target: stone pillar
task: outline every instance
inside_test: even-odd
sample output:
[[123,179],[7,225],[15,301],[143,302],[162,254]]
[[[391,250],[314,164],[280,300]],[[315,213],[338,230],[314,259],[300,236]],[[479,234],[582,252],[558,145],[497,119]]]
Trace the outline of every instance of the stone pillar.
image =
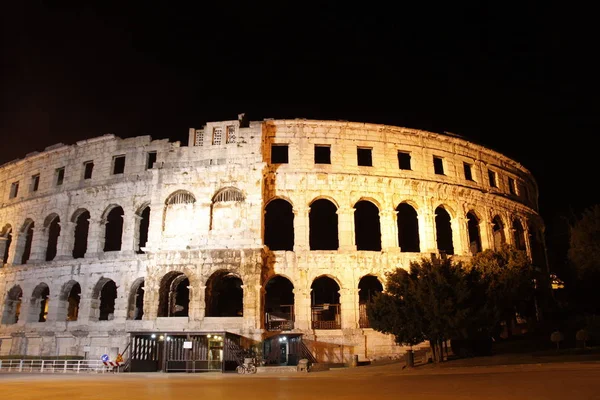
[[418,215],[419,232],[421,253],[438,253],[436,238],[435,215],[429,210],[422,210]]
[[133,254],[135,251],[136,245],[134,242],[135,237],[136,217],[138,218],[140,217],[129,211],[124,211],[123,220],[122,231],[121,246],[121,250],[122,254]]
[[[7,264],[21,264],[20,256],[22,253],[24,246],[25,239],[26,233],[22,233],[18,231],[13,234],[12,238],[12,242],[10,247],[7,262]],[[2,252],[2,257],[4,254]]]
[[68,305],[68,301],[60,298],[60,292],[51,292],[50,297],[49,302],[50,300],[48,311],[47,322],[65,322],[67,319]]
[[89,223],[88,237],[87,244],[87,249],[84,258],[96,258],[98,253],[102,253],[104,248],[105,226],[105,221],[103,220],[94,219],[90,218]]
[[384,210],[379,212],[380,218],[381,234],[382,250],[388,252],[400,252],[398,240],[397,213],[395,210]]
[[310,297],[311,289],[307,288],[293,288],[294,298],[294,329],[299,330],[305,331],[311,329],[311,299]]
[[358,328],[359,316],[358,306],[359,300],[359,288],[347,288],[345,289],[340,289],[340,302],[341,324],[341,329],[354,329]]
[[33,227],[33,233],[32,240],[30,257],[27,263],[34,262],[44,262],[46,257],[46,253],[48,241],[48,228],[41,228]]
[[203,320],[206,314],[206,290],[207,286],[200,286],[196,292],[195,296],[195,305],[196,309],[195,314],[195,320]]
[[451,226],[453,233],[453,241],[454,253],[457,255],[469,255],[469,243],[468,234],[467,219],[464,217],[459,215],[451,221]]
[[[80,298],[78,317],[78,320],[83,322],[88,321],[98,321],[99,317],[99,310],[100,300],[85,296],[84,297],[83,292]],[[91,311],[94,307],[94,312]],[[82,286],[82,293],[84,289]]]
[[188,315],[189,321],[197,321],[203,319],[199,317],[199,309],[200,307],[198,298],[201,296],[203,298],[205,297],[198,293],[198,289],[191,284],[187,286],[189,293]]
[[7,237],[4,237],[0,236],[0,266],[2,266],[4,261],[4,256],[8,242],[8,241]]
[[115,302],[113,316],[115,322],[123,322],[127,319],[128,307],[128,303],[129,293],[126,292],[125,289],[117,288],[117,296]]
[[60,234],[58,238],[57,249],[57,254],[54,260],[68,260],[73,258],[74,232],[76,224],[70,221],[60,222],[61,230]]
[[249,285],[242,285],[243,293],[243,328],[246,332],[261,328],[260,327],[260,318],[257,318],[257,311],[260,310],[260,291],[262,287],[261,285]]
[[150,215],[148,233],[148,239],[145,247],[155,251],[159,248],[162,236],[163,226],[164,203],[152,203],[150,207]]
[[355,209],[350,207],[341,207],[337,210],[338,218],[338,229],[339,249],[343,251],[356,251],[355,239],[354,224],[354,215]]
[[142,319],[145,320],[154,320],[157,318],[159,302],[159,284],[155,282],[148,280],[144,280],[144,296],[143,303],[144,313]]
[[493,232],[492,233],[493,222],[486,218],[485,220],[481,221],[480,226],[480,232],[482,244],[482,250],[489,249],[494,249]]
[[309,217],[310,207],[296,207],[293,209],[294,217],[294,246],[293,248],[294,252],[299,252],[309,250]]
[[[17,324],[20,325],[25,325],[30,322],[30,315],[35,305],[32,305],[31,297],[26,294],[27,292],[31,293],[30,289],[26,291],[27,288],[23,288],[23,295],[21,299],[20,309]],[[15,307],[17,302],[13,302]]]

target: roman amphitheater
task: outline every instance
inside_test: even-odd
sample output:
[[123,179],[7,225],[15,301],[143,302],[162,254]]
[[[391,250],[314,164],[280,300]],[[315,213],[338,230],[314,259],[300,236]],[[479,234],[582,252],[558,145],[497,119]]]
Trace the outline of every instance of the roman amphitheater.
[[122,139],[109,134],[68,145],[58,144],[0,166],[0,253],[3,262],[0,272],[0,356],[16,358],[31,356],[100,358],[125,353],[135,371],[176,371],[193,362],[197,370],[226,370],[242,348],[262,342],[263,357],[277,364],[293,364],[301,357],[330,362],[347,362],[356,355],[362,361],[403,354],[405,349],[394,344],[393,338],[370,329],[365,306],[372,296],[385,288],[385,272],[425,257],[447,254],[461,261],[474,253],[508,243],[527,251],[536,266],[545,264],[544,226],[537,209],[538,188],[531,173],[515,160],[457,136],[377,124],[299,119],[247,121],[242,117],[236,120],[207,123],[202,129],[190,129],[188,145],[144,136]]

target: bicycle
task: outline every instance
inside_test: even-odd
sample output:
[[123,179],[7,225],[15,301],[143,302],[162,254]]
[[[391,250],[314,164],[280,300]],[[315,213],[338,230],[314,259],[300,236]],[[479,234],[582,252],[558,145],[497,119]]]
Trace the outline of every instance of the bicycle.
[[236,368],[237,373],[240,374],[253,374],[257,372],[257,370],[256,363],[254,358],[244,358],[244,363],[240,365]]

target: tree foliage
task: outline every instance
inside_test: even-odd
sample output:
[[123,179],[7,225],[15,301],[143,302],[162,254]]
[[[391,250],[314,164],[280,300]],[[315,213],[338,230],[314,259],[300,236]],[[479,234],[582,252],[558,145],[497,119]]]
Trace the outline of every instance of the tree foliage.
[[593,278],[600,276],[600,203],[585,210],[581,218],[571,225],[570,230],[570,246],[568,252],[568,257],[570,262],[577,272],[578,278],[583,279],[588,277]]

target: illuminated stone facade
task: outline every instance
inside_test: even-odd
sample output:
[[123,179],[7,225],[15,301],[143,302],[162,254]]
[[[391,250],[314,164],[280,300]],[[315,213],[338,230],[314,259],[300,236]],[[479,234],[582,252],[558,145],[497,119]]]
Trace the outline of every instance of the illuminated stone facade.
[[[467,259],[473,252],[509,243],[526,250],[536,265],[544,265],[543,222],[538,214],[536,182],[522,165],[496,152],[453,135],[374,124],[296,119],[249,122],[238,120],[209,123],[202,129],[190,129],[189,146],[145,136],[127,139],[107,135],[69,145],[56,145],[0,167],[0,254],[6,259],[0,271],[0,355],[84,355],[94,358],[124,350],[131,332],[233,332],[257,341],[279,331],[301,333],[317,360],[348,363],[352,354],[363,360],[403,354],[404,348],[394,345],[392,338],[372,331],[364,317],[364,303],[385,284],[385,273],[399,266],[408,268],[410,261],[440,253],[453,254],[456,259]],[[267,285],[276,276],[278,287]]]

